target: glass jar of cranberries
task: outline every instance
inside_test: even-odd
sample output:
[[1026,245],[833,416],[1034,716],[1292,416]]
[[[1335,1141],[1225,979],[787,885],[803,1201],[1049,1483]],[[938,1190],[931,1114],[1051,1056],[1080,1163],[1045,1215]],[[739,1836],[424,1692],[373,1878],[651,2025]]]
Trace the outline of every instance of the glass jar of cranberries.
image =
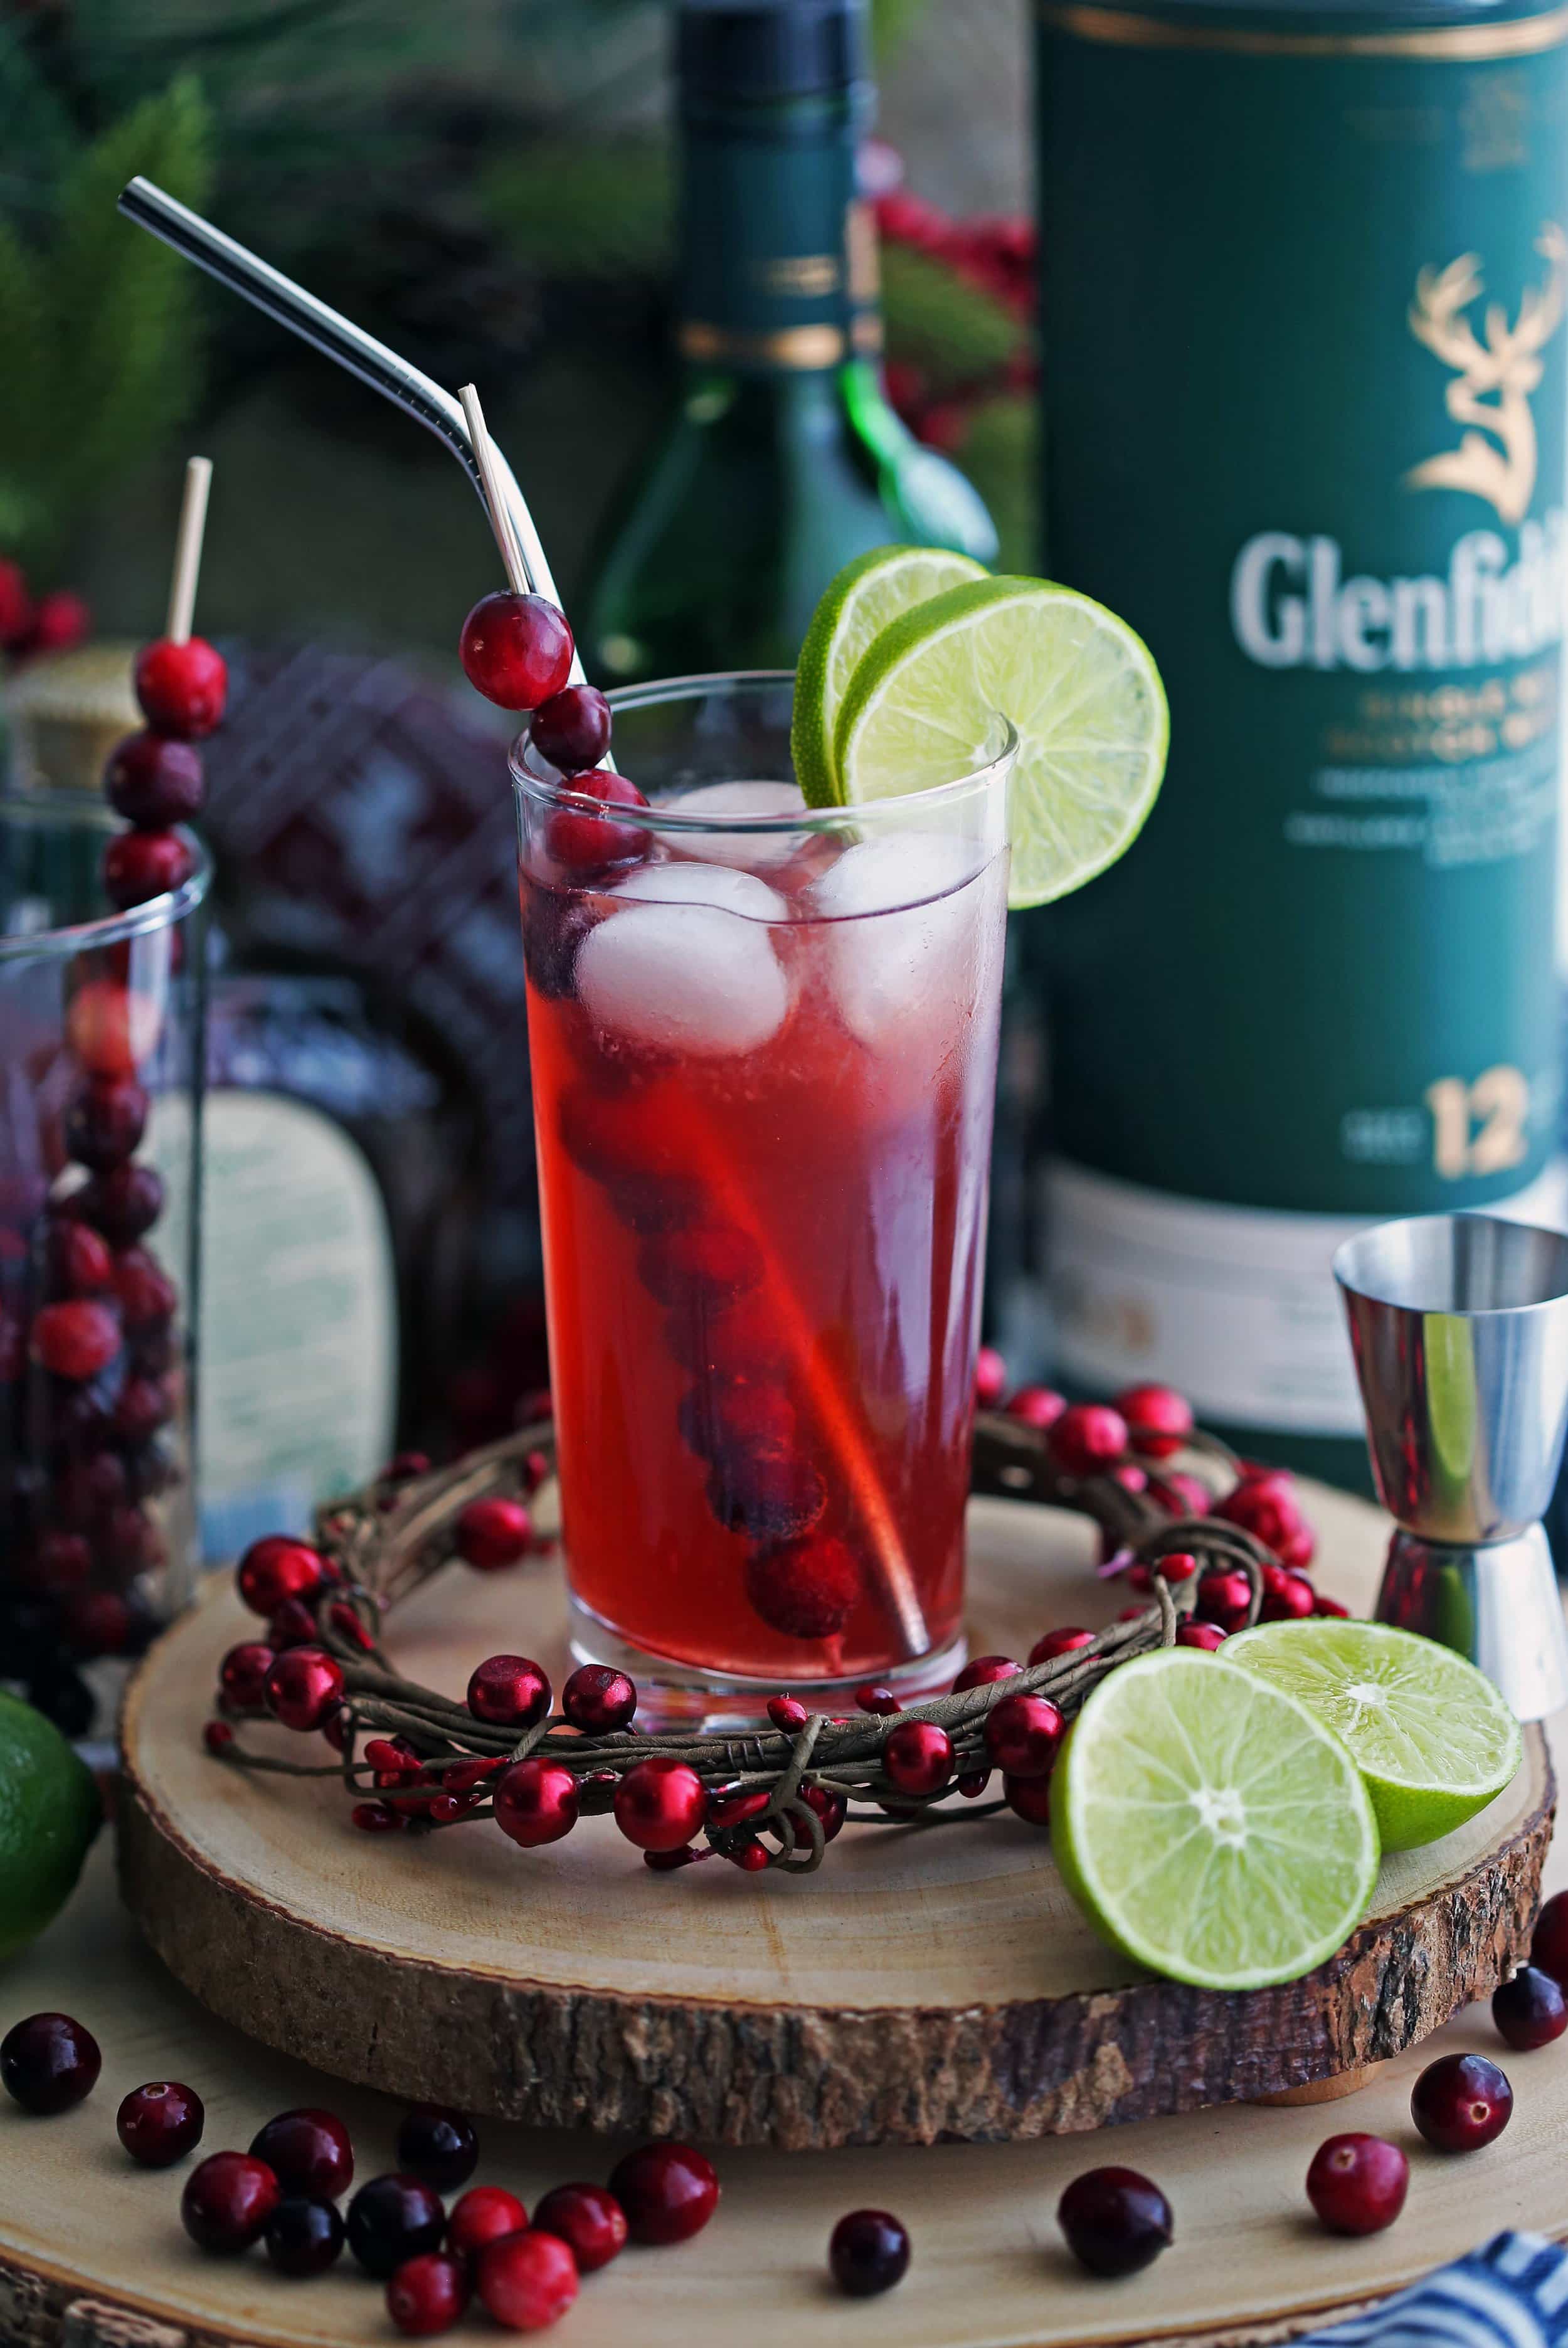
[[188,1594],[193,1567],[191,1311],[203,1033],[201,921],[210,867],[197,841],[182,834],[190,869],[175,888],[123,911],[108,912],[100,872],[114,816],[73,798],[0,805],[0,1673],[75,1737],[90,1735],[105,1689],[98,1663],[135,1653],[159,1621]]

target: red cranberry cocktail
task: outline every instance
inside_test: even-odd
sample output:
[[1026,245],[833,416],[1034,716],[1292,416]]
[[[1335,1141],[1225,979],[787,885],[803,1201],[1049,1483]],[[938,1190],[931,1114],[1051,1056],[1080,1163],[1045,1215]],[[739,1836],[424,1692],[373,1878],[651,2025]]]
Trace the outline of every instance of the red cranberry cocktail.
[[960,1658],[963,1541],[1006,901],[1008,739],[983,769],[905,798],[808,813],[788,764],[789,678],[753,675],[644,687],[614,696],[616,764],[640,788],[619,805],[569,794],[532,746],[515,753],[521,898],[556,1416],[575,1649],[581,1658],[631,1667],[655,1714],[745,1715],[781,1685],[812,1688],[815,1703],[873,1673],[903,1693],[947,1683]]

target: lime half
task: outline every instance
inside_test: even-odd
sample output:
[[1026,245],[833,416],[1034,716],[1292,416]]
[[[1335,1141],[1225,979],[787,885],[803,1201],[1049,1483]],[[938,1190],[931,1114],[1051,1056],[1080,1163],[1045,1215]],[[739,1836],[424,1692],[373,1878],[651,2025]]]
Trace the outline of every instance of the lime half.
[[1430,1639],[1378,1623],[1327,1619],[1260,1625],[1225,1642],[1225,1659],[1294,1695],[1344,1740],[1365,1777],[1386,1849],[1403,1849],[1429,1842],[1463,1823],[1507,1787],[1521,1762],[1522,1739],[1515,1718],[1493,1684],[1468,1661]]
[[792,718],[791,747],[796,778],[809,806],[822,808],[840,803],[833,750],[836,716],[855,668],[875,637],[896,618],[956,585],[989,576],[982,565],[966,555],[936,548],[896,546],[875,549],[843,568],[825,590],[806,634],[797,664]]
[[1378,1874],[1380,1844],[1371,1805],[1349,1751],[1305,1705],[1259,1676],[1200,1652],[1168,1650],[1118,1667],[1092,1693],[1073,1728],[1054,1776],[1050,1808],[1053,1849],[1067,1884],[1111,1945],[1159,1972],[1200,1987],[1232,1992],[1294,1980],[1330,1957],[1362,1920]]
[[57,1729],[36,1710],[0,1692],[0,1962],[36,1938],[60,1909],[76,1882],[101,1818],[99,1797],[91,1773]]
[[836,722],[835,752],[842,798],[850,804],[899,795],[955,779],[986,762],[1000,711],[1020,736],[1011,792],[1011,905],[1020,908],[1048,902],[1081,886],[1115,860],[1134,839],[1151,809],[1163,778],[1169,732],[1166,701],[1156,667],[1144,644],[1124,623],[1087,597],[1047,582],[1006,577],[966,582],[893,621],[876,636],[855,668]]

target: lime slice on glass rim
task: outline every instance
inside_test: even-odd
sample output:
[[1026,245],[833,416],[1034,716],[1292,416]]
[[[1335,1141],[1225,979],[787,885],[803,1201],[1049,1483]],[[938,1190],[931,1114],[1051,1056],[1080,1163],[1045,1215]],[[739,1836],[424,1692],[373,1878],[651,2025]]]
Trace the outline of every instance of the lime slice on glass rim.
[[1518,1722],[1491,1682],[1465,1659],[1433,1640],[1376,1622],[1327,1619],[1261,1625],[1235,1634],[1225,1645],[1225,1659],[1294,1695],[1343,1739],[1366,1780],[1385,1849],[1404,1849],[1429,1842],[1460,1826],[1503,1791],[1519,1767],[1522,1747]]
[[894,619],[873,639],[855,667],[835,721],[835,758],[839,800],[855,805],[953,781],[994,756],[997,712],[1010,721],[1020,739],[1010,797],[1010,905],[1018,910],[1051,901],[1087,882],[1118,859],[1142,829],[1163,779],[1169,733],[1167,704],[1158,672],[1144,644],[1126,624],[1090,598],[1050,582],[1017,577],[984,578],[961,583]]
[[830,582],[816,607],[797,662],[790,744],[796,778],[809,807],[825,808],[840,803],[833,747],[836,717],[854,670],[876,636],[897,617],[958,584],[989,576],[981,564],[968,556],[939,548],[896,546],[878,548],[851,561]]
[[1361,1921],[1378,1876],[1380,1845],[1372,1807],[1354,1760],[1343,1743],[1293,1695],[1213,1654],[1169,1649],[1117,1667],[1090,1695],[1065,1746],[1051,1785],[1051,1844],[1064,1879],[1095,1927],[1115,1949],[1162,1974],[1199,1987],[1231,1992],[1292,1981],[1329,1958]]

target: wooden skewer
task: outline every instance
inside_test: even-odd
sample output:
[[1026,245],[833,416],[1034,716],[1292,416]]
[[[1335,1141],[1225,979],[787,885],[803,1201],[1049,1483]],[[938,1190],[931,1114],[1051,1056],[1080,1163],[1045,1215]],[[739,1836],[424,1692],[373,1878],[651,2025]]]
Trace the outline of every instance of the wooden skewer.
[[500,490],[492,448],[476,386],[471,384],[460,387],[459,396],[467,424],[476,460],[478,466],[487,510],[512,591],[522,596],[531,592],[529,578],[511,526],[509,515]]
[[190,638],[212,468],[210,458],[197,455],[188,461],[179,524],[165,635],[169,641],[181,644]]

